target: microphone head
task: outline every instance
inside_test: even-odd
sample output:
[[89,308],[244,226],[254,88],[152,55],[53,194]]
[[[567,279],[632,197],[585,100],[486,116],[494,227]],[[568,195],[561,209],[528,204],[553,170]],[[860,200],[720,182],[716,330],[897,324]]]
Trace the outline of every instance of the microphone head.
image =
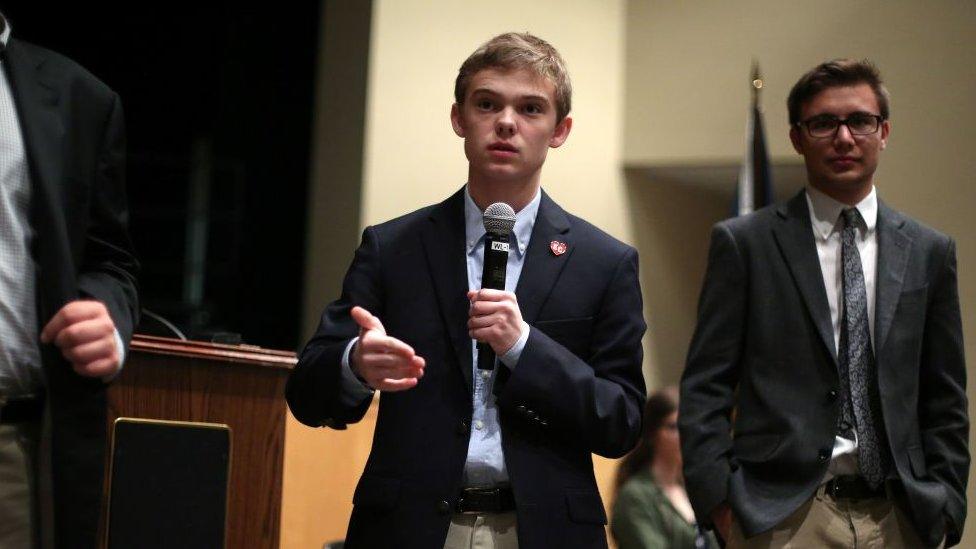
[[486,232],[504,235],[511,233],[516,220],[515,212],[511,206],[502,202],[498,202],[490,205],[483,213],[483,222]]

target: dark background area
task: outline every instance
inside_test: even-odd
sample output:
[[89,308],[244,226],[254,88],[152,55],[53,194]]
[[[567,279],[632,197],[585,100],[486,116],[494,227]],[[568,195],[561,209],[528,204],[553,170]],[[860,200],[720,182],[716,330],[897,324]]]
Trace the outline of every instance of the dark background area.
[[[194,339],[235,339],[222,333],[241,334],[244,343],[288,349],[299,345],[309,158],[319,26],[319,1],[288,2],[287,10],[247,9],[230,2],[204,2],[180,6],[126,2],[0,2],[0,8],[11,23],[13,36],[59,52],[77,61],[119,93],[125,110],[128,141],[128,187],[132,236],[142,267],[140,290],[143,307],[165,317]],[[144,314],[140,331],[162,334],[161,327]]]

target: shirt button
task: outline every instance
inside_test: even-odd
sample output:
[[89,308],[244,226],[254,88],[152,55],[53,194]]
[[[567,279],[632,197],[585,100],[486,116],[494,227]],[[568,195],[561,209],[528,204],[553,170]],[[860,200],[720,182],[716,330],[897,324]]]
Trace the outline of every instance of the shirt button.
[[441,500],[443,501],[438,502],[436,507],[439,514],[445,515],[449,513],[451,509],[449,502],[445,500]]
[[490,378],[491,372],[487,370],[483,370],[481,373],[481,377],[486,380]]
[[483,429],[484,428],[484,424],[483,421],[479,420],[476,420],[474,426],[475,424],[475,429],[479,430],[479,431]]
[[818,460],[821,462],[825,462],[829,459],[830,455],[829,451],[825,449],[823,449],[819,451],[818,456]]

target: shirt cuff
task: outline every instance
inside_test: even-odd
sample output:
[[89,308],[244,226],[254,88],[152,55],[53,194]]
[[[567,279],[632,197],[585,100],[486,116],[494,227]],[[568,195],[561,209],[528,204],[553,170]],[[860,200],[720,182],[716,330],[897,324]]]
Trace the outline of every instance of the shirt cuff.
[[347,400],[354,405],[373,394],[374,390],[363,382],[352,370],[350,360],[350,355],[359,338],[355,336],[347,345],[343,353],[341,361],[340,390],[340,397],[343,401]]
[[528,340],[530,329],[529,325],[524,321],[522,321],[522,327],[520,336],[513,346],[503,355],[499,359],[500,361],[511,369],[514,369]]
[[119,367],[114,373],[102,377],[103,383],[108,383],[114,380],[121,372],[125,362],[126,354],[125,344],[118,330],[119,329],[114,329],[114,337],[117,351],[119,358]]

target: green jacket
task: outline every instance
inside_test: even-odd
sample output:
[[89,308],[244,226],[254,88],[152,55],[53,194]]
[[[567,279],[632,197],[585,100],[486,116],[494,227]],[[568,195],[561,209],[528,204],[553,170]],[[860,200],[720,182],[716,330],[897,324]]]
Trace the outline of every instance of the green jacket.
[[698,534],[697,526],[686,521],[672,505],[669,499],[653,480],[649,472],[643,472],[635,475],[623,484],[617,496],[612,511],[611,531],[619,549],[684,549],[717,548],[718,544],[711,533],[706,534],[700,544],[696,545]]

